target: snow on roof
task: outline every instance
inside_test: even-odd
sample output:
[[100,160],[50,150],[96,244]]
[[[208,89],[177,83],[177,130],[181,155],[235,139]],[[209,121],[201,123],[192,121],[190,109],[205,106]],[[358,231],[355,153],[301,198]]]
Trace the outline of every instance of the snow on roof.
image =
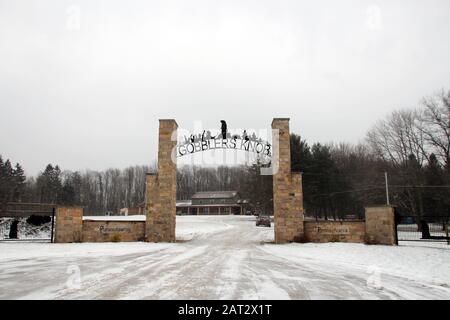
[[236,191],[212,191],[210,192],[199,192],[195,193],[192,197],[192,199],[214,199],[233,198],[239,193]]
[[176,202],[176,206],[181,207],[185,206],[189,206],[192,205],[192,201],[190,200],[177,200]]
[[83,216],[83,221],[146,221],[146,216],[144,215],[134,215],[130,216]]

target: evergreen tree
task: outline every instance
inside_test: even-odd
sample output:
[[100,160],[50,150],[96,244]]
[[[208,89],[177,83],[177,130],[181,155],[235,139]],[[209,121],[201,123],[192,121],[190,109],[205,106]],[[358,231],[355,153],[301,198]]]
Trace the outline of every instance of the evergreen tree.
[[21,201],[21,198],[24,192],[26,177],[24,171],[19,163],[17,163],[12,173],[13,178],[14,180],[13,197],[12,201]]
[[2,208],[5,209],[8,202],[16,201],[20,201],[22,195],[24,190],[25,182],[26,178],[23,170],[21,166],[17,163],[14,169],[9,159],[4,162],[0,155],[0,203]]
[[259,213],[272,214],[273,212],[273,180],[271,175],[261,175],[261,169],[263,165],[258,161],[256,163],[248,167],[245,173],[245,181],[243,187],[240,191],[241,191],[241,195],[244,199],[248,199],[253,212]]
[[293,133],[290,138],[291,156],[291,171],[296,172],[307,172],[311,168],[312,162],[312,157],[311,153],[310,148],[306,141],[300,138],[300,136]]
[[37,186],[39,191],[40,197],[40,203],[57,203],[61,196],[62,191],[61,174],[61,169],[57,166],[53,167],[50,163],[46,168],[43,173],[40,174],[37,180]]
[[64,181],[61,192],[60,199],[60,203],[66,205],[74,205],[75,203],[75,198],[76,196],[74,187],[71,180],[68,179]]

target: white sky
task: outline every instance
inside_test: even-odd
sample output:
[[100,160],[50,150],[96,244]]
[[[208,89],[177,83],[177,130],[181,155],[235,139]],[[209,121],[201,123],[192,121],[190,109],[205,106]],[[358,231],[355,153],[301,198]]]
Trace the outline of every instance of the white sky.
[[22,164],[29,174],[36,174],[49,162],[58,164],[64,169],[101,169],[151,163],[156,157],[158,118],[175,118],[181,128],[192,129],[195,121],[202,121],[204,128],[219,128],[221,119],[226,119],[230,128],[269,129],[273,117],[291,117],[291,130],[314,142],[345,141],[358,142],[373,123],[394,109],[417,105],[421,98],[444,88],[450,89],[450,4],[449,0],[325,1],[211,1],[122,1],[0,0],[0,155]]

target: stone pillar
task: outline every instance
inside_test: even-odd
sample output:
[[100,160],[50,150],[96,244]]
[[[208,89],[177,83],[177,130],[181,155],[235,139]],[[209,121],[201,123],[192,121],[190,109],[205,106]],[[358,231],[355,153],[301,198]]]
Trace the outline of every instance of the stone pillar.
[[385,205],[381,206],[374,206],[365,208],[365,217],[366,239],[367,244],[373,244],[396,245],[396,239],[395,234],[396,230],[394,210],[394,206]]
[[55,243],[66,243],[81,242],[82,238],[83,208],[79,207],[57,207],[55,219],[56,219],[55,226]]
[[272,129],[279,131],[279,140],[274,139],[273,143],[274,161],[278,162],[273,165],[277,169],[273,177],[273,195],[275,226],[275,243],[285,243],[303,240],[304,232],[304,217],[301,173],[291,173],[291,162],[290,139],[289,118],[275,118],[272,123]]
[[176,222],[176,156],[172,154],[175,149],[177,142],[176,137],[177,123],[172,119],[159,120],[159,139],[158,162],[157,174],[147,174],[147,192],[146,197],[147,201],[146,206],[147,211],[146,224],[146,240],[149,242],[175,242],[176,238],[175,232]]

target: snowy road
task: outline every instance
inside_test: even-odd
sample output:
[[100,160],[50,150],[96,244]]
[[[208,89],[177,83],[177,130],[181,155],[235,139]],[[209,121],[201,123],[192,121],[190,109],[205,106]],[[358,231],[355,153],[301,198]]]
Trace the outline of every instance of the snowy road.
[[[278,246],[264,243],[273,240],[273,229],[255,227],[254,217],[179,217],[177,235],[181,238],[191,235],[191,241],[174,244],[123,243],[99,244],[0,244],[0,299],[445,299],[450,299],[450,250],[446,248],[409,248],[347,244],[294,244]],[[192,232],[197,225],[198,232]]]

